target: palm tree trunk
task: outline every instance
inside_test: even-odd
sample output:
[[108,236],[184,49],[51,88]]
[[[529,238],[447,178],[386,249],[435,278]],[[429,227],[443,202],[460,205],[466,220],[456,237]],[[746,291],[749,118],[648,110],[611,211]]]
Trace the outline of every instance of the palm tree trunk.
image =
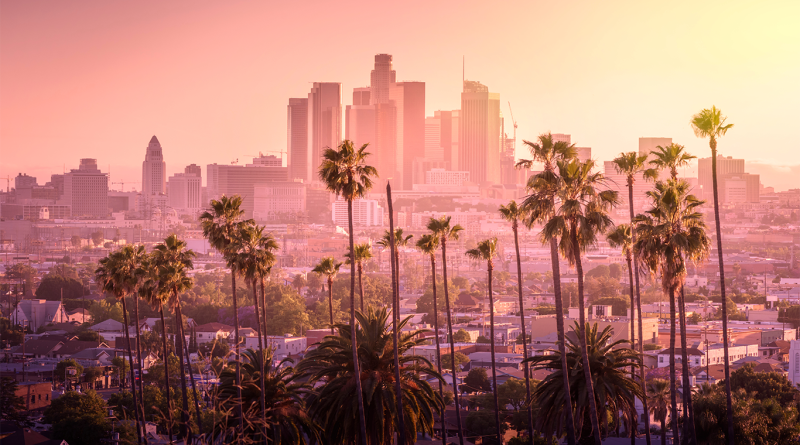
[[[397,301],[397,306],[399,309],[400,287],[400,272],[399,251],[396,245],[396,239],[395,244],[394,252],[397,277],[396,286],[396,291],[395,298]],[[399,320],[399,312],[393,315]]]
[[236,413],[239,419],[239,423],[240,433],[237,437],[237,443],[241,443],[241,437],[244,433],[243,411],[241,401],[242,401],[241,378],[240,351],[239,320],[237,296],[236,295],[236,273],[235,268],[231,268],[232,290],[232,295],[234,315],[234,320],[235,326],[234,331],[235,339],[235,382],[237,389],[237,400],[241,403],[237,403],[236,409]]
[[528,431],[532,444],[534,441],[534,425],[532,406],[532,401],[530,383],[530,375],[529,366],[527,362],[528,357],[526,325],[525,321],[522,282],[521,261],[518,236],[518,225],[515,219],[513,226],[513,230],[517,263],[519,307],[520,311],[521,331],[523,349],[524,373],[526,388],[526,403],[528,407]]
[[572,226],[570,233],[574,253],[575,263],[578,281],[578,291],[580,318],[580,323],[578,335],[580,342],[584,373],[589,401],[590,417],[595,443],[595,445],[602,445],[598,415],[598,411],[588,355],[587,345],[584,294],[583,272],[582,267],[581,258],[576,229]]
[[183,338],[182,319],[180,315],[180,311],[176,309],[175,313],[176,331],[176,347],[178,354],[181,384],[182,399],[181,434],[185,441],[188,441],[191,433],[189,426],[190,418],[188,400],[188,392],[186,382],[186,374],[184,366],[184,350],[183,346],[185,338]]
[[354,371],[354,376],[356,384],[356,388],[359,420],[359,442],[363,445],[367,445],[366,426],[361,375],[358,351],[357,336],[357,328],[355,316],[355,267],[354,237],[353,222],[352,200],[348,200],[348,217],[349,235],[351,272],[350,289],[350,319],[352,350]]
[[713,195],[715,222],[719,265],[722,320],[725,384],[727,415],[727,441],[728,445],[734,445],[733,409],[732,404],[732,391],[730,381],[728,324],[728,320],[726,292],[721,229],[719,211],[717,169],[716,161],[717,159],[716,140],[712,138],[710,141],[710,146],[712,153],[712,173]]
[[496,370],[495,355],[495,342],[494,319],[492,281],[493,264],[490,259],[487,266],[488,276],[489,306],[490,314],[490,348],[492,364],[493,395],[495,412],[496,432],[499,444],[503,443],[501,430],[500,417]]
[[[438,314],[436,284],[436,277],[435,254],[431,253],[431,262],[433,293],[434,330],[435,336],[437,372],[442,375],[440,342],[439,335]],[[447,430],[445,423],[445,416],[446,406],[443,406],[440,419],[442,430],[442,445],[446,445]],[[439,395],[443,400],[443,392],[442,383],[440,380],[439,385]]]
[[253,299],[254,313],[256,317],[257,324],[259,351],[261,355],[259,374],[260,374],[260,384],[261,396],[259,398],[262,420],[262,434],[265,445],[267,442],[267,429],[265,408],[264,367],[264,359],[265,355],[264,350],[264,342],[262,339],[262,330],[260,312],[258,297],[258,290],[255,277],[251,282],[253,293]]
[[661,443],[662,445],[666,445],[666,417],[662,417],[661,422]]
[[[186,361],[189,369],[189,373],[192,389],[194,396],[194,402],[197,420],[198,434],[202,434],[202,420],[198,394],[196,387],[192,365],[190,359],[188,345],[186,344],[185,333],[181,322],[180,331],[180,335],[182,342],[182,347],[184,347],[186,352]],[[182,314],[181,307],[177,306],[177,311],[182,321]]]
[[675,340],[676,334],[675,330],[676,322],[676,309],[674,289],[670,289],[670,344],[670,362],[669,366],[670,370],[671,413],[671,421],[673,432],[673,443],[678,444],[679,440],[678,413],[677,406],[677,391],[675,373]]
[[464,445],[464,439],[461,416],[458,385],[456,376],[457,372],[457,368],[455,358],[455,353],[449,296],[446,260],[446,236],[441,238],[443,262],[443,272],[446,312],[447,318],[447,325],[449,338],[452,373],[452,379],[457,427],[459,439],[459,445]]
[[140,413],[135,380],[132,351],[130,343],[130,337],[128,321],[128,316],[125,297],[123,295],[122,299],[124,328],[125,332],[126,346],[128,353],[130,368],[131,389],[133,400],[135,415],[135,419],[137,427],[137,443],[143,443],[145,429],[141,418]]
[[364,309],[364,297],[363,278],[362,263],[359,261],[357,266],[359,283],[360,295],[360,309],[363,313]]
[[[138,293],[134,292],[135,296],[134,305],[134,316],[136,320],[136,337],[137,359],[140,371],[140,379],[138,383],[139,399],[141,407],[143,429],[146,421],[143,391],[142,370],[144,369],[141,349],[139,320],[138,303]],[[148,443],[146,434],[144,434],[143,439],[145,445]]]
[[684,410],[684,433],[685,441],[690,445],[696,445],[697,442],[694,421],[692,397],[691,386],[689,376],[689,362],[687,348],[685,306],[685,298],[683,286],[681,288],[678,306],[679,310],[682,356],[682,363],[684,363],[682,370],[683,396]]
[[[266,404],[265,400],[266,396],[265,391],[265,374],[266,362],[265,357],[262,352],[260,384],[262,389],[261,396],[262,422],[264,422],[264,436],[265,444],[267,443],[266,418],[266,413],[265,408]],[[263,313],[263,322],[262,326],[264,338],[264,344],[265,348],[269,348],[267,330],[267,317],[265,293],[264,277],[260,276],[261,292],[261,305]],[[257,312],[257,317],[259,316]]]
[[332,281],[333,283],[332,277],[328,277],[329,299],[329,309],[330,315],[331,331],[331,335],[334,335],[334,323],[332,303]]
[[550,240],[551,259],[551,263],[553,271],[553,281],[557,328],[559,344],[558,346],[561,358],[562,373],[565,403],[565,427],[568,445],[575,445],[576,441],[573,409],[569,379],[569,370],[565,342],[565,333],[563,304],[560,279],[560,268],[557,242],[555,238]]
[[[639,339],[638,343],[640,358],[640,383],[643,396],[642,400],[645,425],[646,444],[651,445],[651,440],[649,410],[647,398],[643,349],[643,318],[641,310],[641,302],[639,276],[638,259],[634,252],[633,263],[633,278],[635,281],[636,301],[636,305]],[[633,194],[633,178],[629,176],[628,180],[630,221],[631,225],[631,239],[634,244],[636,240],[636,234],[633,224],[634,217]]]
[[168,409],[167,416],[168,423],[167,427],[170,445],[173,445],[172,426],[173,428],[172,407],[172,400],[170,394],[170,376],[168,362],[168,356],[167,337],[165,320],[164,315],[164,308],[162,304],[161,310],[159,311],[162,325],[162,342],[164,355],[163,360],[165,372],[165,391]]
[[[635,301],[633,277],[632,257],[629,251],[626,257],[629,273],[629,289],[631,305],[630,319],[631,323],[631,349],[635,350],[636,346],[635,327],[635,318],[634,314],[635,310]],[[635,445],[636,431],[636,422],[635,397],[634,399],[630,415],[629,431],[631,440],[631,445]],[[631,379],[635,381],[635,366],[631,366]]]
[[[406,445],[405,419],[402,398],[402,392],[398,346],[399,342],[399,333],[398,329],[399,315],[399,285],[395,286],[399,281],[399,262],[396,260],[392,272],[393,298],[393,337],[394,369],[396,400],[396,404],[398,427],[398,444]],[[390,235],[390,245],[392,252],[396,251],[396,241],[394,231],[394,225],[391,192],[390,184],[387,181],[387,198],[389,215]],[[355,255],[352,250],[353,246],[351,244],[351,263]],[[359,264],[359,279],[361,275],[360,262]],[[363,285],[362,287],[362,306],[363,304]]]

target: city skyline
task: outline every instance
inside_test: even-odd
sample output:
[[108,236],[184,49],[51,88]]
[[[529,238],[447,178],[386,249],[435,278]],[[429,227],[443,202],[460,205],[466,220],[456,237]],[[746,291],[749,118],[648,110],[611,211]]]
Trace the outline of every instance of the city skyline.
[[[747,171],[761,175],[763,184],[778,190],[792,188],[800,168],[799,136],[790,130],[791,115],[784,108],[800,99],[800,87],[794,81],[800,74],[796,48],[800,32],[790,25],[798,5],[789,2],[764,5],[728,5],[721,14],[711,3],[697,9],[687,3],[662,7],[626,4],[611,10],[587,3],[568,11],[553,6],[509,4],[484,13],[434,4],[414,17],[414,7],[386,19],[386,31],[368,39],[351,30],[321,42],[318,38],[298,40],[290,49],[265,45],[288,28],[279,22],[270,32],[256,27],[257,19],[283,13],[291,21],[303,13],[289,6],[244,5],[227,9],[215,19],[218,6],[140,4],[134,12],[122,5],[53,6],[46,11],[25,3],[2,5],[0,111],[1,177],[24,173],[41,178],[70,169],[78,158],[95,158],[102,171],[111,167],[112,182],[140,180],[141,151],[148,138],[156,134],[163,143],[168,177],[182,170],[186,164],[225,164],[257,153],[286,150],[286,101],[307,95],[311,82],[341,82],[344,107],[350,103],[351,89],[369,84],[374,54],[391,54],[400,80],[417,80],[426,83],[425,115],[459,108],[463,55],[466,59],[466,79],[478,81],[501,95],[500,109],[506,119],[510,100],[518,126],[517,156],[523,155],[521,141],[547,131],[571,134],[576,145],[591,147],[594,159],[607,161],[620,152],[636,150],[639,137],[669,137],[700,158],[711,155],[703,141],[693,136],[688,121],[694,111],[712,103],[723,109],[736,126],[720,146],[720,154],[747,160]],[[584,36],[605,29],[601,41],[585,41],[578,37],[538,38],[525,31],[525,16],[537,16],[542,35],[566,25],[582,27]],[[482,28],[506,36],[481,42],[482,34],[470,35],[470,26],[502,16],[502,26]],[[348,14],[325,4],[310,24]],[[206,18],[225,38],[216,43],[195,24]],[[695,48],[696,41],[721,48],[712,54]],[[446,37],[434,41],[417,31],[433,30]],[[558,60],[551,70],[542,70],[540,60]],[[614,15],[628,8],[638,21]],[[103,25],[86,27],[103,14]],[[189,23],[172,29],[168,26],[180,19]],[[668,31],[670,22],[676,24],[675,37]],[[255,53],[269,62],[252,62]],[[415,30],[404,26],[417,19]],[[254,43],[242,46],[247,35]],[[449,17],[438,29],[432,25]],[[29,152],[41,153],[34,162]]]

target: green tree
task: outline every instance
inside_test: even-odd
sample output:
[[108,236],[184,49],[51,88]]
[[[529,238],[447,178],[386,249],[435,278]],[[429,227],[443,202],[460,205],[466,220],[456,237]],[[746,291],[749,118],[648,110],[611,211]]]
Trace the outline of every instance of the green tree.
[[464,380],[464,385],[467,391],[473,392],[478,391],[483,391],[485,392],[492,391],[492,385],[489,379],[486,369],[481,367],[473,367],[468,373]]
[[[73,382],[77,382],[79,377],[83,374],[84,367],[78,363],[74,358],[61,360],[56,366],[54,378],[58,381],[63,381],[65,377],[69,380]],[[71,367],[75,367],[75,374],[68,373],[66,369]]]
[[2,377],[0,380],[0,420],[12,422],[18,426],[21,426],[27,423],[26,405],[22,396],[16,396],[18,385],[15,379],[10,377]]
[[91,233],[91,239],[92,241],[95,246],[99,246],[103,241],[104,237],[104,235],[102,231],[98,231]]
[[91,330],[86,329],[76,332],[77,339],[81,341],[92,341],[103,342],[106,340],[100,334],[96,332]]
[[617,316],[627,316],[627,310],[630,306],[630,303],[625,299],[619,296],[613,296],[611,297],[606,297],[598,299],[593,302],[593,305],[597,306],[600,305],[612,306],[612,315]]
[[753,363],[747,363],[731,374],[731,386],[734,391],[741,389],[745,390],[748,394],[753,393],[760,399],[772,398],[784,406],[789,406],[796,405],[800,400],[800,392],[789,380],[784,374],[776,372],[755,372]]
[[527,403],[527,388],[531,387],[535,388],[537,381],[533,380],[526,385],[522,379],[510,378],[504,383],[498,386],[498,393],[500,400],[502,406],[512,405],[513,409],[518,411],[526,407]]
[[88,382],[93,389],[95,381],[103,377],[104,373],[103,369],[99,367],[89,367],[84,370],[84,381]]
[[456,366],[458,366],[460,371],[462,365],[470,362],[470,359],[464,354],[459,352],[455,352],[452,356],[448,354],[442,355],[441,364],[441,368],[448,370],[452,370],[453,359],[455,359]]
[[[356,441],[359,411],[353,400],[358,389],[352,382],[354,370],[360,370],[360,379],[364,379],[362,396],[366,407],[368,444],[387,443],[400,426],[395,396],[394,379],[395,356],[392,346],[394,336],[388,324],[389,317],[385,309],[367,308],[366,313],[356,313],[359,319],[356,334],[359,338],[359,357],[362,367],[356,368],[353,364],[350,352],[352,332],[349,324],[336,324],[338,335],[326,337],[316,350],[310,351],[298,366],[298,372],[309,377],[311,384],[322,384],[306,399],[312,416],[322,427],[328,443],[352,443]],[[409,319],[403,319],[397,327],[402,333],[398,343],[398,361],[400,365],[403,400],[407,401],[403,406],[405,444],[415,443],[418,433],[433,434],[434,416],[443,409],[443,401],[421,374],[426,374],[441,379],[428,360],[413,353],[413,348],[424,343],[420,335],[423,331],[402,332]]]
[[[431,236],[439,238],[442,251],[442,260],[443,282],[448,284],[447,269],[447,259],[446,248],[448,240],[457,240],[464,228],[458,224],[451,226],[451,216],[443,216],[439,218],[431,218],[427,224],[427,228]],[[452,324],[452,316],[450,304],[449,286],[444,286],[444,294],[447,328],[447,332],[450,343],[450,360],[451,366],[458,363],[455,357],[455,351]],[[456,409],[456,420],[458,432],[459,442],[463,443],[464,436],[460,409]],[[459,401],[459,395],[456,389],[454,393],[456,407],[460,406]],[[453,380],[455,385],[455,374]]]
[[[493,414],[486,410],[469,411],[466,419],[466,423],[468,431],[468,436],[483,436],[483,444],[492,445],[501,445],[502,443],[497,437],[497,433]],[[501,436],[504,434],[508,427],[506,423],[500,424]]]
[[65,276],[58,274],[49,273],[43,277],[35,293],[36,297],[41,299],[45,299],[49,301],[59,301],[63,298],[76,299],[83,297],[83,286],[81,282],[74,278]]
[[[441,279],[437,279],[435,290],[430,279],[426,279],[426,283],[430,285],[423,293],[416,303],[416,312],[424,314],[422,321],[425,323],[435,324],[446,323],[445,316],[441,314],[440,308],[444,305],[444,284]],[[448,285],[448,290],[447,294],[450,299],[450,304],[452,304],[457,293],[457,288],[451,281]],[[434,305],[434,294],[436,294],[436,302]],[[433,314],[438,314],[435,320]]]
[[691,124],[696,136],[702,138],[708,138],[711,151],[712,169],[712,186],[718,257],[721,295],[723,316],[722,321],[724,365],[726,401],[727,411],[727,445],[734,445],[732,394],[730,385],[729,344],[727,321],[727,305],[722,242],[718,193],[717,168],[717,139],[725,135],[729,129],[733,127],[733,124],[726,124],[727,118],[721,114],[720,110],[713,106],[709,109],[704,109],[692,117]]
[[624,269],[619,263],[612,263],[609,267],[609,275],[612,279],[619,280],[622,276]]
[[120,382],[120,387],[123,388],[125,387],[125,380],[126,376],[129,372],[130,368],[130,364],[123,356],[118,356],[113,358],[112,359],[111,363],[114,368],[113,374],[116,375]]
[[[534,162],[542,163],[544,168],[542,172],[531,177],[526,184],[526,188],[529,194],[523,202],[522,207],[531,213],[526,223],[529,227],[536,223],[542,223],[550,219],[554,215],[556,195],[558,190],[556,169],[557,163],[562,160],[577,158],[577,150],[574,145],[563,141],[554,141],[551,133],[539,135],[537,142],[523,141],[531,154],[531,159],[517,161],[516,168],[532,169]],[[565,336],[564,315],[557,240],[553,238],[547,240],[550,246],[553,287],[555,297],[557,332],[560,352],[563,359],[562,367],[566,368]],[[573,414],[571,410],[566,410],[565,420],[568,445],[575,445],[576,441]],[[565,390],[563,394],[565,404],[570,404],[569,378],[564,373],[563,378],[563,386]],[[539,201],[545,203],[544,207],[538,206]]]
[[588,280],[588,278],[599,278],[601,277],[606,278],[610,277],[610,270],[609,266],[604,265],[600,265],[586,272],[585,276]]
[[24,294],[22,295],[28,296],[32,295],[34,279],[37,275],[37,270],[25,263],[17,263],[6,269],[5,276],[7,279],[18,280],[23,280],[23,289],[16,289]]
[[454,336],[453,340],[458,343],[467,343],[471,342],[471,338],[469,333],[465,330],[463,329],[459,329],[454,335]]
[[106,418],[106,402],[95,392],[90,390],[83,394],[70,391],[59,397],[52,400],[51,404],[44,412],[43,423],[52,424],[51,433],[54,439],[67,441],[68,443],[98,445],[106,439],[110,439],[111,425]]
[[333,281],[338,273],[342,263],[338,262],[332,257],[326,257],[321,259],[319,263],[312,269],[314,273],[325,277],[327,281],[329,294],[328,306],[330,313],[330,319],[331,333],[332,335],[334,330],[333,299]]
[[669,411],[671,390],[669,381],[661,379],[652,379],[646,383],[646,387],[647,395],[645,399],[648,401],[649,408],[648,412],[653,415],[654,419],[660,422],[661,428],[661,444],[666,445],[666,435],[667,431],[666,420]]

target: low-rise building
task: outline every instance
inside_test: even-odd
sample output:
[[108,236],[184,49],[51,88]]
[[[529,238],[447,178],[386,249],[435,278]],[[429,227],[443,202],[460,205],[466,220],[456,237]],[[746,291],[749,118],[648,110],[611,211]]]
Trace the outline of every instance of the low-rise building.
[[235,329],[231,326],[215,322],[200,325],[194,328],[197,344],[212,342],[215,340],[227,340],[232,334]]

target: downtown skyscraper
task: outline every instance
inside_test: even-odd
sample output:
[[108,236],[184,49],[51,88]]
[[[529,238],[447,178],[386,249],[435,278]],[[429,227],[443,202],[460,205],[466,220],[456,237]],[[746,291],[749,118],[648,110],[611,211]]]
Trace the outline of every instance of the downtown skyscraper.
[[459,170],[470,172],[471,181],[478,184],[500,182],[500,151],[501,129],[500,95],[496,93],[490,93],[488,88],[478,82],[464,80],[461,98],[459,154],[458,153]]
[[296,178],[309,182],[317,181],[317,171],[322,159],[322,154],[325,148],[336,148],[342,140],[342,110],[341,83],[329,82],[315,82],[308,95],[307,106],[307,151],[299,156],[304,156],[307,161],[305,168],[306,172],[303,176]]
[[159,141],[155,135],[153,135],[147,147],[145,159],[142,165],[142,195],[146,197],[166,194],[166,164],[163,157],[162,148]]
[[309,159],[308,152],[308,98],[290,98],[287,110],[287,152],[288,156],[287,165],[289,169],[289,175],[291,180],[300,179],[308,182]]

